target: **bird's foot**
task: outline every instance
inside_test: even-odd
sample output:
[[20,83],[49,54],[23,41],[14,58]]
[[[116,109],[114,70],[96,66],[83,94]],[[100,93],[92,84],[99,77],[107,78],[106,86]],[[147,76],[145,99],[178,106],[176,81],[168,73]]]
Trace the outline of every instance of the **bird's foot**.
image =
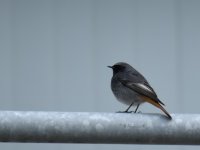
[[134,111],[118,111],[115,113],[132,113]]
[[115,113],[133,113],[133,111],[118,111]]

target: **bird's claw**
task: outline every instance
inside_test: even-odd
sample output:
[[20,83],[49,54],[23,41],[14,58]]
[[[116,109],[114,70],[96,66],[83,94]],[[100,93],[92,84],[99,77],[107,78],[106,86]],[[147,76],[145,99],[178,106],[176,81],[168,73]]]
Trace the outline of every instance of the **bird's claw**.
[[134,111],[118,111],[115,113],[132,113]]

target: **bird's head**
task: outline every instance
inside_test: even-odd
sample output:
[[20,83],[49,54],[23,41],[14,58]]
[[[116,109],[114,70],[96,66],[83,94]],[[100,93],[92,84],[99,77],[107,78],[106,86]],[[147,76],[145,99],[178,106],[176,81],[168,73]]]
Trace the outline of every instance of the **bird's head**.
[[128,64],[123,62],[119,62],[117,63],[112,66],[107,66],[113,70],[113,74],[115,74],[121,72],[125,72],[133,69],[132,66],[131,66]]

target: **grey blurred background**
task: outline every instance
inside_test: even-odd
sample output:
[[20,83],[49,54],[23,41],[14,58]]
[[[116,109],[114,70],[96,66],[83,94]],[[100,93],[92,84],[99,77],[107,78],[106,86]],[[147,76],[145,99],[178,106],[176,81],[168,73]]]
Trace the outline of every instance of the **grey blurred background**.
[[[156,91],[160,98],[166,105],[166,109],[171,113],[200,113],[199,107],[200,63],[200,0],[0,0],[0,110],[6,110],[43,111],[114,112],[119,110],[123,110],[127,107],[116,101],[110,89],[110,80],[112,75],[112,71],[106,67],[120,61],[124,61],[129,63],[142,73],[144,74]],[[83,144],[20,144],[0,143],[1,150],[23,150],[27,149],[32,150],[36,149],[41,150],[45,148],[50,150],[81,149],[87,150],[100,149],[130,150],[137,149],[141,150],[146,149],[170,149],[174,150],[179,149],[199,149],[199,147],[135,145],[105,145]],[[156,112],[161,113],[158,109],[148,104],[139,107],[140,111],[152,113]]]

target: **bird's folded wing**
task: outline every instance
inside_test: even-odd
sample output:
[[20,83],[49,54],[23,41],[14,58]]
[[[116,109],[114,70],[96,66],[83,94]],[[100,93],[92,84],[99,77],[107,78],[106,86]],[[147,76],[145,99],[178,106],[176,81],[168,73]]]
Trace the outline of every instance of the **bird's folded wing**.
[[121,83],[125,86],[132,90],[133,90],[138,93],[142,95],[150,98],[155,101],[155,102],[160,103],[163,105],[165,104],[159,100],[156,94],[152,88],[153,87],[148,86],[147,84],[139,83],[135,83],[131,81],[127,80],[120,80]]

